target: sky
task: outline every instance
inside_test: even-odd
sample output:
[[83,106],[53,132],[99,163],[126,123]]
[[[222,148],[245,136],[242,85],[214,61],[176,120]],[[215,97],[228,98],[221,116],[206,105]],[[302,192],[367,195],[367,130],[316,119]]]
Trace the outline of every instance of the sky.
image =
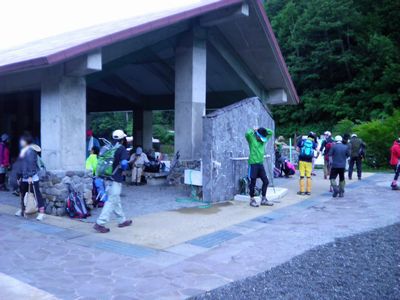
[[90,26],[145,14],[171,9],[194,3],[202,2],[199,0],[90,0],[0,0],[1,4],[0,31],[0,50],[8,49],[32,41]]

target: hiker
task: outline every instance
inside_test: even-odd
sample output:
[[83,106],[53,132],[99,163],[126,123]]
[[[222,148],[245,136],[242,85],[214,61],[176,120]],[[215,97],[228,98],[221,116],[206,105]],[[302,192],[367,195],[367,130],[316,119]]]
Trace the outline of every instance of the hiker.
[[276,140],[274,144],[275,156],[275,167],[279,169],[283,168],[282,167],[282,161],[281,161],[283,146],[285,146],[286,145],[285,140],[283,136],[279,136]]
[[[347,158],[350,156],[350,147],[343,143],[343,138],[339,135],[335,137],[335,144],[331,148],[329,152],[329,157],[331,165],[330,180],[331,185],[333,190],[333,197],[338,197],[336,196],[342,197],[344,196],[345,180],[345,170]],[[337,184],[336,179],[339,174],[339,185]]]
[[[301,140],[299,140],[296,149],[299,153],[299,159],[300,185],[300,189],[297,195],[311,195],[312,180],[311,182],[312,165],[313,157],[314,159],[314,154],[317,148],[317,144],[314,140],[314,134],[310,131],[309,135]],[[304,181],[306,178],[306,188]]]
[[398,139],[394,141],[393,145],[391,148],[391,156],[390,163],[393,168],[394,168],[395,174],[394,178],[391,184],[391,188],[394,190],[398,190],[400,189],[397,183],[400,173],[400,136]]
[[115,151],[112,166],[112,174],[108,181],[109,186],[107,192],[108,199],[105,203],[101,213],[94,226],[95,230],[101,233],[106,233],[110,231],[110,229],[104,226],[110,221],[111,214],[115,214],[118,219],[118,227],[122,228],[132,224],[132,220],[127,220],[122,209],[121,200],[122,183],[124,178],[124,173],[128,167],[128,153],[126,149],[127,142],[126,138],[127,136],[123,130],[115,130],[112,135],[113,139],[117,142],[114,147]]
[[[311,174],[312,176],[316,176],[315,169],[315,160],[319,157],[319,153],[318,148],[317,148],[315,152],[315,154],[312,160],[312,169]],[[318,141],[317,134],[313,132],[310,133],[312,134],[314,141],[314,143],[318,146]]]
[[140,185],[141,183],[141,179],[143,172],[145,164],[149,163],[149,160],[147,156],[143,151],[141,147],[137,147],[135,153],[132,154],[130,158],[129,163],[132,167],[132,175],[131,184]]
[[282,167],[281,171],[284,175],[285,178],[289,178],[290,176],[295,174],[296,170],[295,171],[295,166],[287,159],[283,157],[281,158],[282,162]]
[[364,158],[365,152],[365,144],[361,139],[357,137],[357,134],[352,134],[349,143],[351,149],[351,153],[350,157],[349,166],[348,176],[349,180],[352,180],[352,176],[353,172],[354,164],[356,164],[358,180],[361,180],[362,174],[362,159]]
[[0,191],[9,191],[9,190],[6,185],[6,178],[7,172],[10,167],[10,153],[8,144],[9,142],[9,138],[8,134],[5,133],[1,135],[0,142]]
[[39,212],[36,219],[41,222],[44,218],[45,208],[45,204],[44,200],[40,191],[39,182],[39,172],[40,170],[38,160],[38,151],[40,151],[40,147],[34,144],[33,143],[33,138],[30,133],[26,132],[21,136],[20,141],[20,146],[21,150],[18,158],[20,161],[18,165],[17,173],[18,173],[20,189],[21,207],[16,213],[16,216],[25,216],[24,212],[25,210],[24,203],[24,199],[25,195],[28,191],[32,191],[34,193],[36,200],[38,204],[38,210]]
[[98,161],[98,156],[100,151],[99,147],[95,146],[93,146],[91,150],[91,154],[89,156],[86,160],[86,162],[85,166],[86,170],[91,171],[92,175],[96,177],[96,173]]
[[86,144],[86,157],[89,157],[93,148],[94,147],[98,147],[100,150],[100,143],[98,139],[93,136],[93,131],[90,129],[89,128],[86,132],[87,139]]
[[330,131],[325,131],[324,135],[324,139],[322,143],[321,142],[320,152],[323,154],[324,158],[324,179],[327,179],[330,173],[329,153],[329,151],[332,146],[334,141],[333,140]]
[[274,204],[266,199],[266,195],[269,182],[264,167],[265,145],[269,138],[271,138],[273,134],[272,130],[261,127],[259,128],[250,129],[246,132],[245,137],[248,143],[250,153],[248,161],[249,165],[249,174],[250,182],[249,186],[250,194],[250,206],[255,207],[259,206],[257,202],[254,197],[255,195],[255,189],[257,178],[259,178],[263,181],[262,188],[262,192],[261,205],[266,206],[271,206]]

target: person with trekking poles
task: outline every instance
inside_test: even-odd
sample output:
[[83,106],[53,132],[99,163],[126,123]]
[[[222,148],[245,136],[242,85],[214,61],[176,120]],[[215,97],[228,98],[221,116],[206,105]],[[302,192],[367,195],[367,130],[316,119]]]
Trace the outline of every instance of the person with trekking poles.
[[312,164],[314,157],[318,145],[315,141],[315,134],[311,131],[308,136],[304,139],[299,140],[296,149],[299,153],[299,162],[300,182],[299,180],[300,189],[297,195],[311,195],[312,184],[312,180],[311,178],[313,166]]
[[10,153],[8,144],[9,140],[9,135],[5,133],[1,135],[0,142],[0,191],[9,191],[6,184],[6,176],[8,171],[10,167]]
[[365,153],[365,143],[359,138],[358,138],[357,134],[352,134],[350,139],[349,141],[349,145],[351,150],[351,154],[349,164],[348,176],[349,180],[352,180],[352,176],[354,167],[355,164],[357,169],[357,174],[358,180],[361,180],[362,174],[362,159],[364,159]]
[[36,219],[41,222],[44,218],[45,210],[45,202],[43,198],[40,190],[39,181],[39,171],[40,171],[38,155],[37,150],[41,148],[33,143],[33,138],[30,133],[26,132],[21,136],[20,141],[20,149],[18,169],[17,172],[19,180],[21,203],[21,208],[16,212],[15,216],[26,216],[25,197],[27,193],[33,193],[35,199],[36,199],[38,211],[39,212]]
[[391,148],[391,156],[390,163],[394,170],[395,174],[393,180],[391,184],[391,188],[394,190],[399,190],[400,188],[397,182],[399,178],[400,174],[400,136],[398,139],[394,141],[393,145]]
[[[346,163],[347,159],[350,155],[351,150],[349,145],[343,144],[343,138],[339,135],[335,137],[335,144],[331,148],[329,152],[329,157],[331,165],[330,180],[331,185],[333,190],[333,196],[335,199],[338,195],[343,198],[345,190],[345,173]],[[339,185],[337,184],[336,179],[339,175]]]
[[121,203],[121,199],[122,183],[124,179],[124,174],[128,167],[128,153],[126,147],[127,144],[126,135],[123,130],[116,130],[111,134],[116,143],[113,148],[108,151],[113,154],[111,158],[112,160],[112,167],[109,172],[104,171],[102,156],[99,156],[97,170],[98,176],[106,176],[107,186],[107,200],[104,205],[101,213],[94,226],[95,230],[100,233],[106,233],[111,230],[105,226],[110,220],[112,214],[117,215],[118,227],[123,228],[132,224],[132,220],[127,220],[123,211]]
[[267,200],[266,195],[269,182],[264,166],[265,146],[267,142],[273,135],[273,130],[261,127],[259,128],[250,129],[246,132],[245,137],[248,143],[250,153],[248,161],[249,165],[249,176],[250,182],[249,186],[250,194],[250,206],[254,207],[258,207],[259,205],[255,199],[255,189],[257,178],[261,179],[263,183],[262,185],[261,202],[260,204],[263,206],[271,206],[274,204],[272,202]]

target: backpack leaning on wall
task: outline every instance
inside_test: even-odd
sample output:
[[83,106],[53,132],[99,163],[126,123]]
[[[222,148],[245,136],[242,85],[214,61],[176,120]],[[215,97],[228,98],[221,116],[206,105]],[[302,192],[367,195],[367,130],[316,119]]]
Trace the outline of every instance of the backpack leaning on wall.
[[69,186],[69,195],[66,204],[66,211],[70,218],[79,218],[81,219],[86,218],[91,215],[90,214],[85,202],[79,195],[76,191]]

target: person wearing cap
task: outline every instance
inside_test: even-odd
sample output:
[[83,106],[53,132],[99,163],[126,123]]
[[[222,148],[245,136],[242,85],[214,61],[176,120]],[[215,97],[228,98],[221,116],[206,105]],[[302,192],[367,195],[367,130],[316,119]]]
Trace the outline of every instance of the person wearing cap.
[[96,222],[94,228],[97,232],[106,233],[111,230],[105,226],[110,220],[112,214],[117,215],[118,226],[120,228],[132,225],[132,220],[127,220],[123,211],[121,203],[121,198],[122,184],[124,177],[124,173],[128,168],[128,153],[126,149],[127,140],[126,139],[126,135],[123,130],[115,130],[112,135],[113,138],[116,142],[115,146],[116,150],[114,154],[114,158],[112,166],[113,172],[111,177],[108,183],[109,187],[107,191],[108,200],[105,203],[101,213]]
[[391,150],[391,156],[390,163],[393,168],[395,172],[395,174],[393,180],[391,184],[391,188],[394,190],[398,190],[400,189],[397,182],[400,174],[400,136],[398,139],[394,141],[393,145],[390,150]]
[[8,191],[8,189],[5,183],[6,175],[8,170],[10,166],[10,153],[8,144],[9,140],[9,135],[5,133],[1,135],[0,142],[0,191]]
[[249,186],[250,194],[250,206],[255,207],[259,206],[257,202],[254,197],[255,195],[255,188],[257,177],[261,179],[263,183],[262,188],[262,192],[261,205],[266,206],[271,206],[274,204],[266,199],[266,195],[269,182],[266,173],[264,166],[265,146],[266,142],[273,136],[273,130],[261,127],[259,128],[250,129],[246,132],[245,137],[248,143],[250,152],[248,161],[249,165],[249,174],[250,182]]
[[89,157],[94,146],[100,149],[100,143],[98,139],[94,137],[93,132],[93,130],[89,129],[86,132],[87,139],[86,144],[86,157]]
[[[331,185],[333,190],[333,197],[338,197],[336,196],[342,197],[344,196],[345,180],[345,170],[347,158],[350,156],[350,147],[343,143],[343,138],[339,135],[335,137],[335,144],[331,148],[329,152],[329,157],[331,165],[330,180]],[[339,183],[338,185],[336,179],[339,175]]]
[[349,166],[348,176],[349,180],[352,180],[352,176],[354,167],[356,164],[358,180],[361,180],[362,174],[362,159],[364,158],[365,152],[365,143],[359,138],[358,138],[357,134],[353,134],[352,133],[350,141],[349,139],[349,145],[351,149],[351,153],[350,157]]
[[324,135],[324,139],[320,147],[320,151],[324,157],[324,170],[323,168],[324,174],[324,179],[327,179],[329,175],[330,171],[329,156],[328,154],[330,149],[332,146],[334,141],[333,141],[331,132],[329,131],[325,131]]
[[[299,162],[300,182],[299,180],[300,189],[297,195],[310,195],[311,193],[312,183],[311,179],[312,171],[312,162],[315,156],[314,157],[318,145],[315,141],[314,133],[310,132],[308,136],[303,137],[303,139],[298,141],[296,149],[299,153]],[[305,183],[305,178],[306,180],[306,186]]]
[[143,173],[144,167],[145,164],[150,162],[147,156],[143,151],[141,147],[137,147],[135,153],[132,154],[130,158],[129,163],[132,167],[132,179],[131,183],[137,185],[141,184],[141,178]]

